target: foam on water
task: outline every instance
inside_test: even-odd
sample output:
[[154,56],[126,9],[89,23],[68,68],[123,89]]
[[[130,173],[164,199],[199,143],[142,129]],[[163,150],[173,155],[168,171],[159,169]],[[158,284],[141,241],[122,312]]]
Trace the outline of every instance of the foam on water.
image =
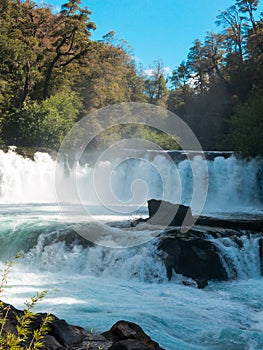
[[[263,212],[263,184],[262,161],[254,159],[249,161],[238,159],[233,156],[226,159],[218,156],[213,160],[206,161],[197,155],[192,161],[184,160],[178,162],[172,162],[166,157],[166,153],[160,152],[150,159],[146,152],[144,159],[130,159],[119,164],[117,162],[111,177],[111,183],[107,184],[105,169],[111,165],[109,161],[99,163],[96,174],[100,174],[100,187],[108,186],[122,205],[135,204],[132,200],[133,187],[139,179],[146,186],[148,193],[142,190],[146,187],[138,187],[138,203],[146,204],[147,199],[153,198],[166,200],[176,203],[191,204],[194,212],[198,205],[198,195],[193,203],[193,175],[197,181],[200,198],[205,192],[207,177],[204,165],[208,165],[208,193],[204,212],[221,213],[247,212],[259,214]],[[33,160],[24,158],[9,150],[8,154],[0,150],[0,203],[51,203],[56,202],[55,173],[56,168],[58,181],[57,186],[61,186],[65,195],[64,201],[73,203],[76,199],[69,189],[73,179],[69,172],[75,171],[79,194],[83,202],[96,205],[100,202],[94,189],[93,176],[93,169],[86,164],[81,166],[77,163],[71,171],[63,164],[57,165],[48,154],[36,152]]]
[[42,202],[52,202],[56,201],[54,183],[55,163],[48,154],[37,152],[34,156],[34,161],[16,154],[11,149],[7,154],[0,150],[0,202],[3,203],[9,202],[10,203]]
[[[49,289],[49,294],[39,306],[38,310],[50,311],[69,322],[100,332],[110,328],[118,319],[126,319],[140,324],[151,337],[159,342],[166,350],[259,350],[263,348],[263,280],[260,274],[260,264],[258,256],[258,240],[245,235],[239,238],[242,250],[235,241],[224,238],[217,240],[218,249],[227,269],[229,277],[239,279],[218,283],[210,282],[207,288],[201,290],[181,284],[182,276],[173,275],[172,281],[168,282],[165,269],[154,239],[142,245],[125,249],[112,249],[101,246],[84,246],[71,240],[71,227],[65,223],[57,205],[54,181],[55,162],[46,154],[36,153],[34,161],[22,158],[11,151],[7,153],[0,151],[0,241],[1,267],[5,260],[11,258],[21,249],[25,255],[17,261],[10,277],[7,293],[2,299],[22,308],[25,300],[40,290]],[[204,180],[203,165],[205,161],[195,156],[192,166],[187,159],[173,164],[161,154],[157,154],[151,161],[156,167],[149,166],[145,160],[134,160],[117,166],[113,175],[112,185],[117,197],[124,201],[131,197],[131,185],[137,177],[147,182],[149,190],[148,196],[157,198],[163,194],[165,199],[174,202],[180,201],[187,204],[190,200],[194,173],[200,181],[201,187]],[[219,213],[224,212],[262,213],[262,183],[261,164],[258,160],[245,161],[231,157],[227,159],[219,157],[207,163],[209,170],[209,188],[206,211]],[[92,187],[92,169],[87,166],[76,165],[79,185],[85,201],[96,205],[96,195]],[[111,213],[95,206],[94,213],[104,221],[129,219],[128,215],[113,217]],[[78,209],[70,204],[67,208],[74,225],[83,222],[87,218],[78,216]],[[59,170],[61,185],[67,187],[72,179],[62,166]],[[116,230],[118,234],[126,230],[120,226]],[[161,175],[155,172],[157,168],[163,170]],[[101,164],[102,174],[104,168],[109,164]],[[161,178],[165,179],[164,184],[159,183]],[[68,203],[72,200],[68,192]]]
[[38,307],[39,311],[47,309],[74,324],[78,324],[88,329],[94,328],[96,332],[101,332],[111,327],[114,322],[123,319],[139,323],[152,338],[156,340],[167,350],[181,349],[182,350],[203,349],[241,350],[250,349],[258,350],[262,349],[263,343],[262,323],[263,305],[262,293],[263,279],[244,280],[217,284],[211,282],[206,290],[200,290],[178,284],[176,280],[160,283],[153,282],[149,283],[137,280],[129,280],[107,276],[95,277],[89,274],[35,271],[35,274],[26,272],[22,267],[16,266],[10,283],[11,287],[8,291],[8,298],[18,307],[22,307],[24,300],[37,291],[48,288],[50,292],[43,302]]
[[18,307],[23,307],[24,301],[41,289],[49,289],[49,294],[38,307],[39,312],[48,310],[74,324],[78,324],[88,329],[95,328],[96,331],[101,332],[111,327],[114,322],[123,319],[139,323],[152,338],[157,340],[166,350],[183,349],[190,350],[194,349],[259,350],[263,345],[262,317],[263,313],[263,280],[259,272],[259,261],[254,255],[258,251],[257,238],[253,241],[248,237],[241,237],[244,247],[243,251],[237,252],[235,242],[221,242],[221,253],[227,263],[239,272],[239,279],[230,282],[210,283],[206,289],[202,290],[181,285],[182,276],[175,275],[169,283],[166,278],[166,272],[154,240],[140,246],[126,249],[111,249],[100,246],[84,247],[79,244],[72,244],[65,238],[69,227],[60,220],[58,212],[57,218],[52,217],[37,205],[38,209],[34,216],[34,205],[30,214],[29,205],[17,221],[16,210],[12,213],[8,204],[9,211],[2,216],[0,232],[2,262],[16,252],[19,247],[24,251],[24,256],[16,262],[14,269],[10,276],[7,296],[2,298]]

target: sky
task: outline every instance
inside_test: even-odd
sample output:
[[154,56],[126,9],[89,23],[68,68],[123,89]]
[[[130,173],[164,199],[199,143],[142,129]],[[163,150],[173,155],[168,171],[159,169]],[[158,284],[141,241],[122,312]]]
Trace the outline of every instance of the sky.
[[[198,38],[202,41],[208,31],[217,32],[221,30],[215,24],[216,16],[223,10],[234,4],[235,0],[82,0],[82,7],[87,6],[92,12],[90,20],[97,24],[97,30],[92,33],[93,40],[100,40],[102,36],[111,31],[114,31],[119,39],[124,39],[131,46],[135,60],[142,65],[145,70],[149,69],[156,60],[160,60],[167,71],[172,70],[178,66],[182,61],[186,59],[189,49],[192,45],[194,40]],[[61,5],[67,0],[44,0],[48,5],[52,5],[55,9],[59,10]],[[260,0],[259,13],[263,11],[263,0]],[[41,4],[41,0],[35,1]]]

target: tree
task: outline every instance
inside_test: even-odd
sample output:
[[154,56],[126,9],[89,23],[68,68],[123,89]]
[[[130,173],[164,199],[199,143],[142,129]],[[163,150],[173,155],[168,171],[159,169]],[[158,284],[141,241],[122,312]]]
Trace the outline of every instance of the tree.
[[253,28],[254,30],[256,26],[255,16],[254,18],[254,12],[257,10],[259,1],[257,0],[236,0],[236,5],[237,5],[240,12],[243,13],[248,13],[249,17],[249,19]]
[[190,77],[190,73],[188,65],[187,65],[184,60],[178,67],[177,69],[173,70],[172,74],[171,79],[170,78],[172,84],[175,88],[179,86],[182,86],[184,90],[188,84]]
[[204,47],[204,54],[207,59],[207,71],[209,78],[209,83],[212,84],[217,83],[218,78],[222,82],[229,87],[229,80],[224,74],[223,70],[224,70],[225,55],[224,40],[224,35],[208,32],[205,38]]
[[58,149],[64,137],[74,124],[81,107],[81,103],[77,95],[71,92],[69,93],[64,92],[62,93],[58,93],[43,101],[27,101],[23,107],[15,110],[4,123],[3,127],[4,135],[4,139],[7,144],[14,144],[20,146],[43,146],[55,149]]
[[263,155],[263,99],[262,95],[256,95],[249,98],[247,102],[241,106],[231,120],[232,128],[232,133],[230,134],[235,150],[242,151],[243,155],[250,156]]
[[160,105],[165,105],[168,92],[167,85],[166,87],[167,82],[163,68],[163,67],[160,61],[156,61],[152,67],[150,68],[150,72],[149,76],[145,79],[145,92],[148,97],[149,104],[150,103]]
[[188,54],[187,63],[187,67],[189,68],[191,76],[192,83],[196,88],[196,90],[203,94],[207,88],[208,82],[208,70],[209,64],[208,60],[206,56],[206,52],[205,47],[204,47],[199,39],[194,40],[194,44],[190,49]]
[[173,69],[172,75],[170,79],[174,89],[170,92],[167,101],[167,108],[171,111],[180,115],[185,121],[186,113],[185,108],[194,93],[194,89],[191,86],[191,76],[189,68],[187,64],[183,61],[174,71]]
[[43,22],[49,21],[52,12],[47,8],[40,9],[34,4],[29,1],[21,2],[17,0],[9,1],[6,0],[3,4],[3,12],[0,18],[0,52],[1,58],[0,71],[0,75],[6,83],[4,85],[2,90],[5,96],[11,99],[10,103],[16,108],[22,106],[41,78],[40,65],[39,66],[42,50],[39,41],[39,31],[41,31]]
[[263,20],[256,22],[254,30],[249,31],[248,36],[248,40],[247,49],[249,58],[248,67],[249,73],[253,83],[253,90],[256,92],[263,92]]
[[124,51],[122,47],[118,45],[116,47],[110,42],[92,42],[88,52],[82,57],[79,71],[76,75],[74,88],[81,93],[84,106],[84,113],[88,113],[96,109],[121,102],[136,101],[146,101],[144,93],[143,78],[137,74],[135,65],[128,54]]
[[47,48],[47,53],[46,70],[44,84],[43,98],[46,99],[49,95],[50,86],[51,80],[55,70],[62,70],[73,62],[80,59],[82,57],[87,53],[90,43],[89,37],[91,36],[90,29],[96,29],[95,23],[89,21],[89,15],[92,13],[87,9],[82,9],[79,5],[81,0],[72,0],[62,6],[62,10],[57,17],[55,16],[50,35],[51,44]]
[[245,37],[244,32],[244,25],[245,17],[240,15],[239,11],[236,5],[232,5],[226,11],[221,11],[217,18],[216,24],[223,27],[225,36],[226,46],[228,50],[227,54],[233,58],[236,57],[236,62],[240,68],[243,64],[244,54],[244,41]]

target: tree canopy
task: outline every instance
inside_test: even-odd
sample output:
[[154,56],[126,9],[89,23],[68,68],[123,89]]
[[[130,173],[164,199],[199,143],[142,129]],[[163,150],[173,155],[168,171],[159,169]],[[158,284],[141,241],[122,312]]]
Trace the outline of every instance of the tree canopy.
[[[191,47],[186,61],[182,62],[173,72],[171,79],[173,88],[168,97],[168,108],[183,118],[197,135],[204,149],[219,150],[233,149],[242,152],[246,155],[253,155],[263,154],[261,144],[263,137],[263,128],[260,120],[263,120],[263,109],[261,108],[263,99],[263,20],[258,13],[258,0],[236,0],[235,4],[218,14],[216,22],[219,28],[219,33],[207,33],[203,43],[197,38]],[[255,124],[259,126],[255,131]]]
[[[138,101],[147,102],[164,107],[178,114],[192,129],[205,149],[219,150],[234,149],[253,156],[263,153],[261,145],[263,137],[262,121],[263,117],[262,101],[263,97],[263,20],[258,13],[258,0],[236,0],[234,4],[220,13],[215,20],[218,27],[218,33],[208,32],[203,41],[197,38],[193,43],[185,60],[168,76],[160,61],[155,61],[146,74],[136,64],[125,42],[118,39],[113,31],[105,34],[101,41],[92,41],[92,32],[96,29],[96,25],[92,20],[92,12],[87,8],[82,8],[80,0],[70,0],[63,5],[60,11],[55,13],[46,5],[38,5],[30,0],[2,0],[0,4],[0,139],[1,143],[28,146],[45,146],[57,149],[66,134],[77,120],[88,113],[106,106],[121,102]],[[121,138],[125,130],[127,135],[143,136],[154,140],[164,147],[177,147],[163,135],[158,134],[157,130],[134,128],[130,130],[118,128]],[[106,140],[110,139],[112,135],[104,135]]]

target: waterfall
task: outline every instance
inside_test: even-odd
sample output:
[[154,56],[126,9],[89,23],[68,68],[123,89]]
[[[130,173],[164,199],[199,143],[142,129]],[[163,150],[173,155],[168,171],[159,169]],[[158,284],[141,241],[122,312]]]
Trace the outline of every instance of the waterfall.
[[244,235],[240,237],[235,236],[233,237],[224,237],[215,239],[211,238],[210,239],[218,250],[222,264],[227,274],[228,279],[241,278],[239,279],[253,278],[257,277],[261,275],[261,267],[259,247],[259,241],[260,237],[255,236],[251,235]]
[[[198,182],[200,191],[205,190],[205,182],[207,178],[207,174],[204,169],[208,167],[208,193],[205,208],[205,212],[241,212],[262,213],[263,205],[263,187],[262,162],[256,159],[248,160],[237,159],[234,155],[225,158],[216,152],[214,159],[204,160],[198,155],[194,156],[192,160],[180,158],[179,160],[173,155],[174,161],[168,160],[166,152],[158,152],[154,155],[146,152],[143,157],[129,159],[116,165],[112,173],[110,187],[118,201],[122,203],[131,203],[133,195],[132,190],[138,179],[146,186],[146,190],[141,191],[139,186],[137,200],[144,205],[148,199],[153,198],[166,200],[176,203],[191,204],[193,189],[193,176]],[[86,164],[82,165],[77,164],[73,170],[65,169],[64,165],[56,167],[56,162],[48,154],[36,152],[33,159],[25,158],[10,150],[6,153],[0,150],[0,203],[27,203],[34,202],[49,203],[56,202],[55,169],[59,178],[59,184],[65,191],[65,201],[74,202],[74,197],[68,190],[72,181],[70,173],[74,170],[77,175],[78,188],[83,201],[92,204],[98,204],[93,184],[93,169]],[[101,178],[100,183],[101,189],[109,185],[104,177],[107,167],[112,164],[109,161],[98,163],[97,168]]]
[[0,203],[18,203],[41,202],[53,202],[56,200],[54,183],[55,163],[47,153],[36,152],[34,156],[34,160],[22,157],[10,149],[6,154],[0,150]]
[[[24,301],[40,290],[50,290],[38,312],[50,311],[72,324],[78,324],[87,329],[93,327],[100,333],[111,326],[114,319],[129,319],[142,325],[149,335],[158,333],[160,344],[168,349],[180,348],[185,349],[221,349],[262,348],[262,294],[263,280],[261,276],[263,245],[262,234],[232,229],[200,226],[196,225],[186,233],[178,233],[177,227],[161,232],[144,224],[131,227],[131,215],[116,215],[99,205],[93,181],[93,166],[84,162],[69,166],[65,163],[58,164],[49,154],[37,152],[32,159],[24,158],[10,149],[7,153],[0,151],[0,269],[6,260],[12,260],[19,250],[23,256],[16,260],[8,281],[8,301],[19,308],[24,307]],[[140,156],[120,162],[111,159],[97,162],[98,184],[104,192],[108,192],[107,173],[112,167],[110,188],[119,202],[128,203],[135,198],[141,202],[149,198],[163,199],[173,202],[190,203],[195,179],[201,192],[205,191],[208,180],[208,192],[204,213],[232,218],[255,215],[256,220],[263,213],[262,196],[263,181],[262,176],[262,163],[259,159],[242,160],[231,154],[211,153],[205,161],[200,154],[193,153],[190,160],[178,152],[170,152],[171,158],[167,157],[167,152],[145,152]],[[106,236],[88,217],[80,216],[71,187],[75,179],[83,204],[92,207],[100,222],[107,222]],[[222,270],[223,278],[210,278],[207,286],[203,291],[192,287],[204,282],[201,274],[206,266]],[[57,202],[57,185],[65,192],[65,205],[73,221],[66,221]],[[174,272],[170,282],[167,278],[168,263],[186,263],[187,270]],[[79,227],[97,238],[103,240],[101,245],[93,244],[75,232]],[[137,245],[121,244],[136,238],[141,238],[148,234],[148,239]],[[177,245],[179,240],[191,246],[185,250],[175,249],[168,237]],[[159,245],[162,239],[167,239],[167,251]],[[177,254],[183,254],[184,260],[172,258]],[[146,207],[141,212],[146,214]],[[115,245],[118,249],[110,248]]]

